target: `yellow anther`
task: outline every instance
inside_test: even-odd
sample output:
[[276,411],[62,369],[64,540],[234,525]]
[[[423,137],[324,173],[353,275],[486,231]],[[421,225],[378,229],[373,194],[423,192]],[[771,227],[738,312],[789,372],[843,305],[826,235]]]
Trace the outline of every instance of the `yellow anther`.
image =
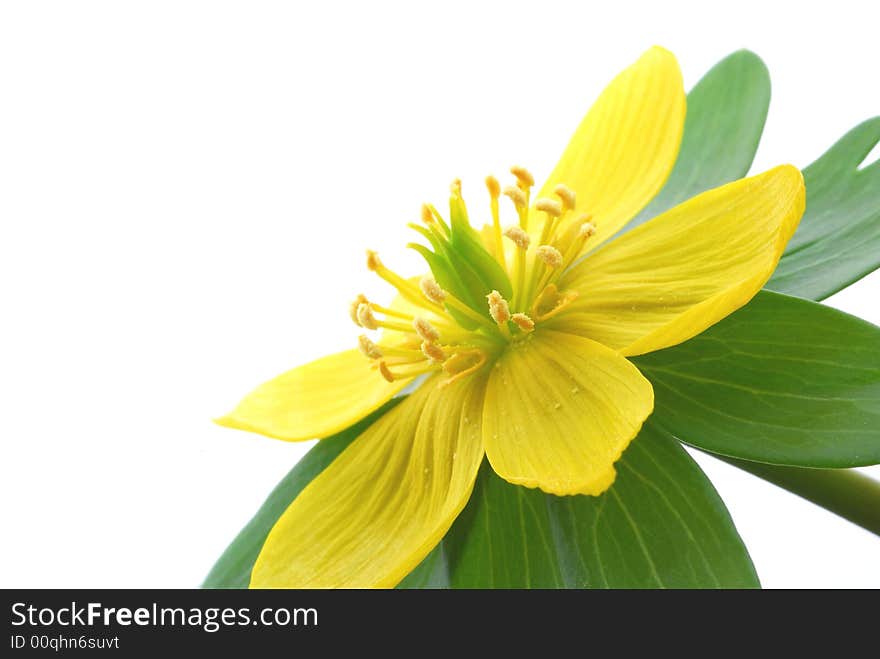
[[485,182],[490,195],[490,207],[492,218],[492,231],[494,255],[504,269],[506,270],[506,263],[499,212],[499,199],[501,192],[501,188],[497,179],[490,175],[486,177]]
[[360,321],[358,318],[358,307],[362,304],[368,304],[368,300],[363,294],[359,294],[354,301],[350,303],[349,309],[349,313],[352,320],[357,326],[362,326]]
[[413,322],[413,327],[421,339],[428,342],[437,342],[439,338],[439,332],[425,319],[417,317]]
[[479,356],[477,351],[464,351],[456,353],[449,358],[443,366],[443,370],[448,374],[452,375],[456,375],[470,368]]
[[429,226],[434,225],[436,221],[430,208],[427,204],[423,204],[421,208],[421,219],[424,224]]
[[546,265],[551,268],[557,268],[561,266],[563,262],[563,255],[555,247],[548,245],[540,245],[535,251],[536,256]]
[[574,301],[578,296],[577,291],[570,291],[560,292],[555,284],[549,284],[542,291],[535,300],[531,310],[531,315],[535,320],[539,321],[547,319],[556,315]]
[[522,189],[512,186],[506,186],[503,191],[503,194],[512,200],[515,205],[518,209],[524,208],[528,204],[527,198]]
[[527,232],[518,226],[511,226],[504,231],[504,235],[515,243],[518,248],[523,250],[527,250],[531,240]]
[[425,299],[417,284],[406,279],[389,269],[383,264],[376,253],[377,252],[367,250],[367,265],[369,269],[377,274],[381,278],[396,288],[401,295],[414,305],[425,309],[429,309],[433,312],[437,312],[436,306],[432,306],[430,302]]
[[389,382],[394,382],[395,378],[393,374],[390,370],[387,365],[384,361],[378,361],[378,369],[383,378]]
[[580,237],[584,238],[588,238],[594,235],[597,229],[596,225],[589,221],[586,221],[581,224],[578,232]]
[[360,335],[358,338],[358,346],[361,352],[367,357],[371,359],[379,359],[384,355],[376,344],[365,335]]
[[462,184],[460,179],[455,178],[450,185],[450,189],[451,193],[457,195],[461,196],[461,190]]
[[523,332],[529,332],[533,330],[535,325],[534,321],[527,315],[523,313],[516,313],[512,315],[511,319]]
[[489,309],[489,313],[493,320],[499,325],[506,324],[511,317],[508,303],[497,290],[493,290],[487,297]]
[[421,352],[429,359],[440,364],[446,360],[447,356],[443,349],[435,343],[426,341],[423,341],[420,346]]
[[371,271],[376,271],[384,266],[383,265],[376,252],[371,250],[367,250],[367,268]]
[[[524,293],[525,285],[526,263],[526,252],[531,241],[530,237],[526,230],[525,223],[527,221],[528,211],[524,208],[520,208],[520,212],[521,226],[512,226],[505,230],[504,235],[516,244],[518,249],[516,250],[512,276],[515,282],[513,303],[517,305],[521,302],[518,297]],[[502,326],[502,331],[506,330],[506,326]]]
[[443,370],[452,377],[443,384],[447,385],[450,384],[474,372],[483,366],[487,360],[486,354],[482,350],[476,349],[470,349],[457,352],[448,358],[443,364]]
[[367,303],[362,303],[358,305],[357,312],[357,319],[360,325],[361,326],[369,330],[375,330],[379,328],[379,324],[369,304]]
[[535,201],[535,207],[538,211],[542,211],[555,218],[561,216],[563,211],[563,206],[559,201],[543,198],[541,198]]
[[575,208],[576,202],[576,193],[564,184],[558,184],[554,189],[554,193],[561,199],[563,210],[571,210]]
[[490,175],[486,177],[485,182],[487,188],[492,199],[498,199],[501,193],[501,189],[500,184],[497,179],[493,176]]
[[554,284],[549,284],[540,293],[535,300],[531,310],[533,315],[537,317],[541,316],[543,312],[550,310],[555,307],[559,297],[558,287]]
[[434,279],[429,277],[425,277],[420,280],[420,288],[422,292],[428,300],[437,304],[442,304],[446,298],[446,294]]
[[523,188],[530,188],[535,184],[534,178],[530,172],[526,168],[519,166],[514,166],[510,168],[510,173],[517,178],[519,186]]

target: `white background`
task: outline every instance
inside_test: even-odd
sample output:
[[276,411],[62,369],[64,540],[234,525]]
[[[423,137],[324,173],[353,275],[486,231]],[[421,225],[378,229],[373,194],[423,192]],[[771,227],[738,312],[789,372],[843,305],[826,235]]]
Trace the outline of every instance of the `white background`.
[[[347,320],[347,304],[356,292],[386,294],[364,272],[363,247],[378,248],[386,261],[407,271],[418,264],[403,248],[406,222],[417,218],[420,201],[443,201],[450,179],[462,176],[473,209],[479,207],[482,175],[522,162],[540,176],[548,173],[577,122],[607,81],[655,42],[678,54],[688,89],[717,59],[746,46],[763,56],[773,76],[773,101],[755,171],[786,161],[804,167],[855,124],[880,112],[876,48],[878,19],[869,2],[748,2],[542,3],[388,3],[4,2],[0,11],[0,261],[2,308],[0,375],[2,418],[0,586],[190,587],[198,585],[213,562],[278,480],[308,447],[215,427],[211,422],[255,385],[300,362],[352,345],[357,333]],[[766,587],[880,587],[880,540],[806,502],[708,458],[698,458],[724,496]],[[875,274],[828,303],[880,324],[880,278]]]

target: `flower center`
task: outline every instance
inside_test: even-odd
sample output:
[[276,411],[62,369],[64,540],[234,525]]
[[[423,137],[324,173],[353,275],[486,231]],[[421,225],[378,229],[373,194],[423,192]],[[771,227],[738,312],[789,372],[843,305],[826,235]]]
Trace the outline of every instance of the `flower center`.
[[[590,215],[576,213],[576,194],[565,185],[556,185],[553,198],[540,198],[530,205],[533,176],[523,167],[512,167],[515,184],[502,189],[495,177],[486,178],[492,222],[478,232],[470,223],[458,179],[451,186],[449,222],[431,205],[423,205],[420,224],[409,224],[428,244],[408,244],[422,255],[434,276],[416,280],[406,279],[385,266],[375,252],[367,251],[367,267],[399,291],[399,301],[390,307],[378,306],[361,295],[351,304],[350,315],[355,324],[367,330],[384,330],[377,343],[363,334],[359,338],[359,348],[383,377],[392,382],[443,369],[452,381],[476,372],[503,350],[506,344],[526,338],[538,325],[562,312],[577,296],[577,292],[560,290],[560,280],[583,253],[585,244],[596,231]],[[518,223],[502,229],[498,202],[503,194],[514,204]]]

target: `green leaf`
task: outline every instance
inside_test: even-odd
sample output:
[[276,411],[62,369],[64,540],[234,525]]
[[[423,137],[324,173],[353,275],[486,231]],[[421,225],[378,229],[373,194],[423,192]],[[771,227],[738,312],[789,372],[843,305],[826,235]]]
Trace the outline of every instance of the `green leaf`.
[[772,290],[815,300],[822,300],[880,267],[880,161],[859,169],[861,163],[880,140],[880,117],[876,117],[861,124],[849,132],[820,158],[804,170],[807,195],[806,211],[775,272],[766,287]]
[[443,543],[441,541],[426,557],[396,588],[401,589],[436,589],[449,588],[450,584],[446,557]]
[[688,108],[680,152],[675,165],[665,185],[652,201],[624,230],[629,230],[637,226],[697,194],[745,176],[749,170],[761,137],[770,101],[770,80],[768,71],[762,60],[752,52],[742,50],[734,53],[719,62],[696,84],[687,97]]
[[451,586],[455,588],[562,588],[570,586],[563,577],[554,541],[551,514],[547,508],[548,496],[539,491],[509,484],[496,476],[488,462],[484,460],[471,499],[443,541],[449,567]]
[[880,481],[875,480],[855,469],[828,469],[782,466],[733,458],[725,456],[716,456],[724,461],[789,491],[830,511],[880,537]]
[[654,423],[684,442],[723,455],[781,465],[838,468],[880,463],[880,329],[866,322],[820,304],[763,290],[747,305],[703,333],[678,346],[632,359],[653,384],[655,393]]
[[202,588],[247,588],[254,563],[272,527],[300,492],[338,456],[347,446],[377,419],[403,399],[399,398],[390,401],[381,408],[347,429],[333,436],[318,442],[293,468],[274,489],[262,506],[224,552],[213,567],[203,583]]
[[579,496],[557,497],[510,484],[497,477],[485,462],[469,504],[444,539],[452,587],[463,588],[585,588],[641,588],[758,587],[758,581],[748,554],[723,504],[708,479],[676,440],[648,423],[617,464],[618,476],[612,488],[600,497]]

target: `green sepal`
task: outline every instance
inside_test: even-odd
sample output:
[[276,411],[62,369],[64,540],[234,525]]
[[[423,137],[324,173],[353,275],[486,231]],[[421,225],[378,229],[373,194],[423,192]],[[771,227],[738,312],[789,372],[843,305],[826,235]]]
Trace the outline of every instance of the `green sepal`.
[[486,296],[493,290],[498,290],[505,299],[512,299],[512,285],[506,272],[498,262],[484,247],[477,232],[470,224],[464,202],[460,195],[453,194],[450,199],[450,222],[451,226],[450,247],[453,254],[453,265],[457,267],[468,267],[475,276],[472,280],[466,283],[470,286],[469,305],[480,314],[486,314]]
[[[446,257],[439,253],[431,252],[426,246],[416,243],[406,245],[420,254],[426,261],[435,279],[442,288],[448,290],[458,297],[464,286],[459,278],[459,274],[451,265]],[[471,318],[454,308],[447,306],[446,309],[459,325],[469,330],[477,328],[477,323]]]

